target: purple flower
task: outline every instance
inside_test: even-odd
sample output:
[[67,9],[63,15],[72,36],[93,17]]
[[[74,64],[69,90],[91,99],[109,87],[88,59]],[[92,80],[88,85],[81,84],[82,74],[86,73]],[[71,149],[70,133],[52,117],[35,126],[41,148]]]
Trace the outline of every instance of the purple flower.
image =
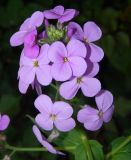
[[36,29],[36,27],[38,27],[42,25],[44,18],[44,14],[42,12],[38,11],[34,12],[30,18],[27,18],[21,26],[19,30],[19,31],[12,35],[11,40],[10,38],[10,42],[11,46],[18,46],[24,43],[25,36],[32,31]]
[[82,91],[84,95],[88,97],[92,97],[96,95],[100,90],[101,88],[101,84],[98,79],[94,78],[93,77],[97,74],[99,70],[99,66],[98,63],[94,63],[88,62],[88,65],[86,73],[83,76],[79,77],[75,77],[73,78],[69,81],[65,82],[60,86],[59,91],[61,96],[68,100],[72,99],[77,93],[80,88],[81,88]]
[[35,101],[35,106],[39,111],[40,113],[37,115],[35,119],[37,124],[42,128],[48,131],[52,130],[54,126],[59,130],[63,132],[65,132],[69,131],[75,127],[75,122],[71,117],[72,113],[73,115],[73,110],[71,106],[67,103],[62,101],[58,101],[53,104],[51,100],[48,96],[44,95],[40,95]]
[[79,122],[84,123],[84,127],[88,130],[93,131],[100,129],[104,121],[106,123],[110,121],[111,120],[114,109],[113,100],[113,96],[110,92],[106,90],[102,90],[95,98],[95,99],[98,109],[93,108],[87,105],[85,105],[85,107],[78,112],[78,114],[77,118]]
[[30,58],[37,58],[39,54],[39,46],[36,41],[37,31],[38,30],[34,30],[32,31],[25,36],[24,43],[24,55]]
[[64,10],[64,7],[60,5],[61,6],[57,6],[50,10],[48,10],[44,11],[44,15],[46,19],[58,19],[58,22],[63,23],[69,21],[77,15],[78,15],[78,12],[74,9],[68,9]]
[[40,144],[44,146],[42,147],[44,147],[51,153],[55,154],[59,154],[64,155],[63,153],[56,150],[47,140],[41,133],[37,126],[34,125],[32,129],[33,129],[33,132],[35,135]]
[[1,115],[0,113],[0,131],[4,131],[8,126],[10,122],[10,120],[9,116],[5,115]]
[[68,26],[68,37],[71,38],[80,39],[78,40],[84,41],[87,47],[87,54],[89,58],[92,62],[97,62],[101,61],[104,56],[104,53],[102,49],[96,45],[91,42],[94,42],[100,39],[102,35],[102,33],[100,29],[94,22],[90,21],[86,23],[85,22],[83,29],[82,31],[82,29],[79,24],[78,24],[74,22],[70,22]]
[[22,82],[25,88],[25,89],[23,88],[25,91],[28,86],[28,85],[33,83],[36,77],[37,79],[40,84],[45,86],[50,84],[52,80],[51,72],[51,68],[49,64],[50,61],[49,61],[47,53],[48,53],[49,46],[50,45],[46,44],[41,47],[40,54],[37,58],[33,59],[28,58],[23,55],[23,51],[22,53],[20,61],[20,68],[18,74],[19,80],[20,78],[20,83]]
[[80,76],[84,74],[86,70],[87,66],[86,62],[84,59],[85,56],[86,58],[86,48],[84,44],[78,40],[74,40],[76,39],[72,40],[67,44],[67,47],[61,42],[58,41],[53,43],[50,48],[48,54],[49,58],[53,63],[52,67],[51,68],[52,75],[55,80],[60,81],[65,81],[72,77],[72,75],[76,76]]

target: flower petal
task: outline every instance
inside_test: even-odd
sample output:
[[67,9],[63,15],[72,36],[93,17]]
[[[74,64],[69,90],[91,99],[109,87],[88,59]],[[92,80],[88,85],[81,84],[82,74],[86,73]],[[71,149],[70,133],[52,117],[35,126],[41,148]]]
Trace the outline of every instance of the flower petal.
[[58,20],[60,23],[63,23],[68,21],[75,17],[76,13],[76,10],[74,9],[66,9],[64,13]]
[[0,117],[0,131],[4,131],[8,126],[10,122],[10,120],[9,116],[5,115],[4,115]]
[[42,114],[38,114],[35,119],[36,123],[43,129],[47,131],[49,131],[53,129],[53,122],[51,118],[50,119],[50,115],[43,112]]
[[39,62],[39,65],[45,64],[49,64],[50,61],[48,57],[48,53],[50,46],[47,44],[46,44],[42,46],[40,52],[39,57],[37,58]]
[[81,111],[80,109],[77,115],[77,120],[82,123],[84,123],[91,119],[94,120],[98,120],[99,118],[99,117],[98,115],[99,111],[92,107],[88,105],[85,105],[83,109],[82,107]]
[[81,42],[81,41],[74,39],[72,39],[72,41],[71,39],[67,45],[68,56],[75,56],[86,57],[87,51],[85,46],[84,43]]
[[106,123],[110,121],[112,118],[112,117],[114,110],[114,105],[111,106],[111,107],[106,110],[103,114],[103,119],[105,123],[106,121]]
[[64,12],[64,7],[60,5],[55,7],[54,6],[53,12],[55,12],[57,14],[62,15]]
[[113,96],[111,92],[107,90],[101,90],[95,98],[96,103],[100,111],[101,109],[104,113],[108,108],[110,108],[113,102]]
[[49,65],[42,65],[44,66],[39,66],[39,67],[36,72],[37,79],[40,84],[46,86],[50,84],[52,80],[51,70],[51,66]]
[[99,71],[99,64],[98,63],[94,63],[88,60],[87,63],[87,67],[88,65],[87,70],[85,74],[85,77],[87,75],[89,77],[93,77],[97,75]]
[[70,79],[72,75],[72,71],[70,66],[68,62],[64,62],[66,63],[53,64],[51,68],[51,72],[54,79],[58,81],[65,81],[69,79],[69,77]]
[[10,41],[11,46],[15,46],[13,47],[21,45],[24,43],[24,39],[27,33],[27,31],[19,31],[15,33],[11,36]]
[[83,40],[84,34],[82,29],[80,25],[75,22],[70,22],[68,26],[67,27],[68,32],[67,33],[69,38],[74,38],[79,40]]
[[78,76],[76,77],[82,76],[85,72],[87,68],[87,64],[85,60],[84,59],[84,58],[79,57],[75,56],[77,57],[73,56],[75,57],[70,57],[68,58],[69,60],[70,65],[74,76]]
[[63,132],[66,132],[72,130],[75,126],[76,125],[74,119],[70,118],[69,119],[63,120],[56,120],[54,123],[57,129]]
[[30,28],[29,27],[30,18],[27,18],[20,27],[20,31],[26,31]]
[[34,45],[30,47],[31,46],[25,45],[24,48],[24,55],[29,58],[33,59],[38,57],[39,53],[39,46],[38,45]]
[[68,103],[60,101],[58,101],[54,103],[53,108],[52,114],[55,114],[57,116],[57,120],[61,120],[70,118],[71,117],[73,113],[73,109],[72,108]]
[[59,89],[59,91],[61,96],[68,100],[72,99],[74,96],[75,98],[75,96],[77,93],[80,87],[78,83],[77,84],[77,79],[75,78],[67,82],[65,82],[62,84],[61,85]]
[[85,123],[84,122],[84,127],[88,130],[92,131],[96,131],[96,130],[100,129],[103,123],[103,120],[101,119],[95,120],[95,121],[91,119],[90,120]]
[[22,66],[19,71],[19,74],[20,78],[24,83],[29,84],[30,84],[34,81],[35,77],[35,72],[36,72],[35,68],[34,68],[31,66]]
[[24,83],[20,78],[19,81],[19,91],[23,94],[25,94],[26,93],[29,86],[29,84]]
[[56,41],[58,42],[55,42],[50,46],[48,54],[49,58],[52,62],[63,62],[63,58],[66,57],[67,57],[67,51],[64,44],[62,42]]
[[101,84],[99,80],[95,78],[90,78],[86,76],[85,75],[82,79],[81,85],[81,89],[84,95],[88,97],[92,97],[96,95],[100,90],[101,88]]
[[50,114],[52,112],[52,108],[53,104],[51,100],[51,98],[46,95],[43,94],[41,95],[36,99],[34,103],[35,107],[36,108],[40,111],[38,112],[44,113],[42,114],[46,113]]
[[104,55],[103,49],[92,43],[89,44],[89,45],[91,49],[91,53],[89,59],[93,62],[99,62],[103,59]]
[[42,13],[43,12],[37,11],[33,13],[30,19],[30,22],[29,27],[32,28],[41,26],[43,22],[44,18],[44,14]]
[[55,149],[46,139],[44,136],[43,137],[40,131],[37,126],[34,125],[32,129],[33,129],[33,133],[34,133],[36,137],[39,142],[40,144],[41,142],[41,146],[42,144],[44,148],[45,147],[50,153],[57,154],[64,154],[56,150]]
[[102,31],[101,30],[94,22],[90,21],[84,24],[84,29],[85,39],[86,37],[89,42],[93,42],[99,40],[100,39],[102,35]]

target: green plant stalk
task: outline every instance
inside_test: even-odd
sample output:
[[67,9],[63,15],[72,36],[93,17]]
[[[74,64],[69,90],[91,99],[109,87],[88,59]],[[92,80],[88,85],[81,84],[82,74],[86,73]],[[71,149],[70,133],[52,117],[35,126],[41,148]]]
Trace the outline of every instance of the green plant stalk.
[[112,155],[116,154],[119,150],[128,144],[131,140],[131,136],[128,136],[127,139],[116,148],[112,151],[110,152],[106,155],[106,159],[109,159]]
[[81,136],[81,137],[84,145],[86,149],[87,153],[86,151],[88,159],[89,160],[93,160],[93,157],[90,145],[88,140],[86,136],[84,135]]

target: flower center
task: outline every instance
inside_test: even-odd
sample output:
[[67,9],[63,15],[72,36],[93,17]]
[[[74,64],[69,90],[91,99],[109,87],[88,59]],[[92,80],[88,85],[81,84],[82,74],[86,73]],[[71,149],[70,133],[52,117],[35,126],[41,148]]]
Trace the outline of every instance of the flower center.
[[103,112],[101,111],[99,111],[98,116],[101,118],[103,116]]
[[63,60],[64,62],[68,62],[68,58],[66,57],[64,57]]
[[77,78],[77,82],[79,85],[82,81],[82,77],[78,77],[80,78]]
[[52,114],[51,113],[50,118],[54,121],[55,121],[57,117],[56,115]]
[[35,67],[39,67],[39,65],[38,61],[34,61],[33,67],[34,66]]
[[84,42],[86,43],[90,43],[89,42],[87,38],[84,38]]

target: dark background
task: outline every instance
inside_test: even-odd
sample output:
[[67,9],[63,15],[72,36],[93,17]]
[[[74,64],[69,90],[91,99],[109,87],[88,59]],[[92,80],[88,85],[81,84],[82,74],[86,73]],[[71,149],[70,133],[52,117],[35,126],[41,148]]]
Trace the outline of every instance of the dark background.
[[[19,56],[20,56],[22,47],[11,48],[9,44],[9,40],[11,35],[18,30],[21,23],[35,11],[38,10],[50,9],[57,5],[64,5],[65,8],[74,8],[80,11],[80,15],[74,20],[82,25],[86,22],[90,20],[95,21],[101,28],[103,32],[103,36],[99,42],[99,46],[103,47],[105,53],[105,57],[100,64],[100,72],[97,77],[101,80],[102,87],[109,90],[113,93],[115,102],[115,113],[110,124],[104,125],[102,129],[96,133],[94,133],[92,137],[100,141],[104,146],[105,153],[108,148],[107,145],[110,141],[119,136],[131,134],[130,126],[131,118],[131,47],[130,43],[131,37],[131,0],[60,0],[27,0],[0,0],[0,112],[9,114],[11,118],[11,123],[9,129],[6,131],[7,135],[8,142],[13,145],[20,146],[39,146],[32,133],[32,122],[24,115],[28,114],[35,116],[37,112],[36,111],[33,105],[34,100],[37,94],[30,89],[26,95],[21,95],[18,90],[17,72],[19,65]],[[15,154],[12,159],[15,160],[25,160],[29,159],[34,160],[43,159],[48,160],[50,159],[55,160],[57,157],[48,153],[37,153],[23,153]],[[43,91],[50,94],[52,90],[49,86]],[[67,158],[59,158],[62,159],[69,159]]]

